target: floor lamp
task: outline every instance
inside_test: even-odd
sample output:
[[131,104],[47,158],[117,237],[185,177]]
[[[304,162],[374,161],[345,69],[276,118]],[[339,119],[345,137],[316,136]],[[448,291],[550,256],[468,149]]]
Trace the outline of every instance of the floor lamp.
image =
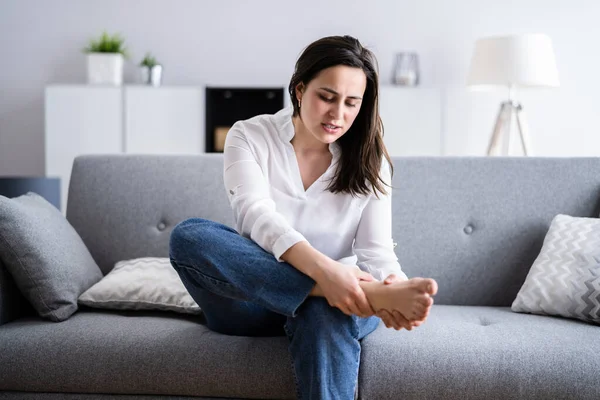
[[508,156],[512,145],[513,136],[511,130],[516,119],[517,132],[524,155],[532,155],[528,125],[522,105],[515,100],[515,93],[517,88],[552,87],[559,87],[559,81],[555,58],[551,40],[546,34],[526,34],[522,35],[495,37],[488,37],[477,40],[471,62],[467,85],[473,89],[483,89],[491,87],[503,87],[508,88],[508,100],[501,103],[489,142],[487,152],[488,156],[499,155]]

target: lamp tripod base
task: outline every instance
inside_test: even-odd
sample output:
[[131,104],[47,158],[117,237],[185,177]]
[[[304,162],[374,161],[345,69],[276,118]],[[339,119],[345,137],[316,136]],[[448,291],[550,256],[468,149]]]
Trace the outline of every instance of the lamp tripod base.
[[510,153],[512,142],[511,128],[513,119],[516,118],[518,132],[522,149],[525,156],[532,156],[529,135],[529,130],[524,111],[521,104],[510,101],[506,101],[501,104],[493,131],[488,147],[487,156],[494,156],[499,155],[507,157]]

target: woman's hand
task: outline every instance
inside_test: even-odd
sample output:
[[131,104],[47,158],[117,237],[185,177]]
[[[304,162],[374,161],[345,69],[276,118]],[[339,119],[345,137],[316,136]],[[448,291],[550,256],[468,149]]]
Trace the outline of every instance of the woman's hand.
[[331,306],[339,308],[345,315],[356,315],[362,317],[368,317],[376,314],[370,305],[364,292],[358,282],[362,280],[369,281],[374,279],[371,275],[361,270],[357,267],[351,268],[347,265],[334,261],[329,267],[322,269],[320,276],[316,281],[328,302]]
[[396,330],[406,329],[410,331],[413,327],[413,324],[406,319],[399,311],[393,310],[391,313],[384,309],[378,311],[376,315],[381,318],[387,328],[393,328]]
[[[415,327],[421,325],[423,321],[410,321],[404,317],[401,313],[395,310],[391,312],[382,309],[378,311],[376,315],[381,318],[387,328],[394,328],[395,330],[399,330],[403,328],[411,331]],[[392,282],[404,280],[399,278],[395,275],[391,274],[384,280],[384,284],[391,284]]]
[[354,274],[358,279],[360,281],[369,281],[369,282],[374,280],[374,277],[369,273],[362,270],[357,266],[353,266],[355,267],[351,269]]

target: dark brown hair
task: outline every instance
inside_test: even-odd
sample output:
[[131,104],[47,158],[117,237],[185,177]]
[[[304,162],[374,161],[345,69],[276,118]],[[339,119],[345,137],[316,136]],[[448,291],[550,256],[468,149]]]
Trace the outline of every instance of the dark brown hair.
[[353,195],[375,193],[376,197],[378,191],[386,195],[385,184],[380,175],[383,157],[388,161],[390,168],[390,175],[393,174],[392,162],[383,142],[383,125],[379,114],[378,95],[379,89],[378,68],[376,58],[371,51],[363,47],[357,39],[347,35],[325,37],[310,44],[303,52],[297,61],[288,89],[293,107],[293,116],[299,116],[299,107],[296,95],[296,86],[302,82],[305,86],[323,70],[327,68],[342,65],[363,69],[367,82],[360,110],[349,130],[337,140],[341,149],[340,161],[337,167],[335,175],[327,189],[334,193],[345,192]]

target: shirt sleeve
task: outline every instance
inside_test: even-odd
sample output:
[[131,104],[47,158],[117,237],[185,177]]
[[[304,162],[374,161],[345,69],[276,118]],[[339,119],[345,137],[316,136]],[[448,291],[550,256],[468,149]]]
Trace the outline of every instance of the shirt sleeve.
[[238,122],[232,126],[226,137],[224,148],[224,182],[230,204],[232,208],[237,231],[242,235],[250,238],[265,250],[273,254],[278,261],[283,262],[280,258],[282,254],[295,244],[306,240],[303,235],[295,230],[281,214],[277,212],[275,203],[270,196],[269,184],[253,152],[246,135],[242,124]]
[[[354,245],[354,251],[357,257],[357,265],[363,270],[368,272],[376,279],[382,281],[392,273],[402,279],[409,279],[402,270],[394,251],[394,246],[392,237],[391,206],[391,188],[386,186],[388,194],[379,193],[379,199],[373,193],[363,209],[357,230]],[[388,163],[384,161],[381,174],[383,179],[387,184],[391,184],[391,177]]]

